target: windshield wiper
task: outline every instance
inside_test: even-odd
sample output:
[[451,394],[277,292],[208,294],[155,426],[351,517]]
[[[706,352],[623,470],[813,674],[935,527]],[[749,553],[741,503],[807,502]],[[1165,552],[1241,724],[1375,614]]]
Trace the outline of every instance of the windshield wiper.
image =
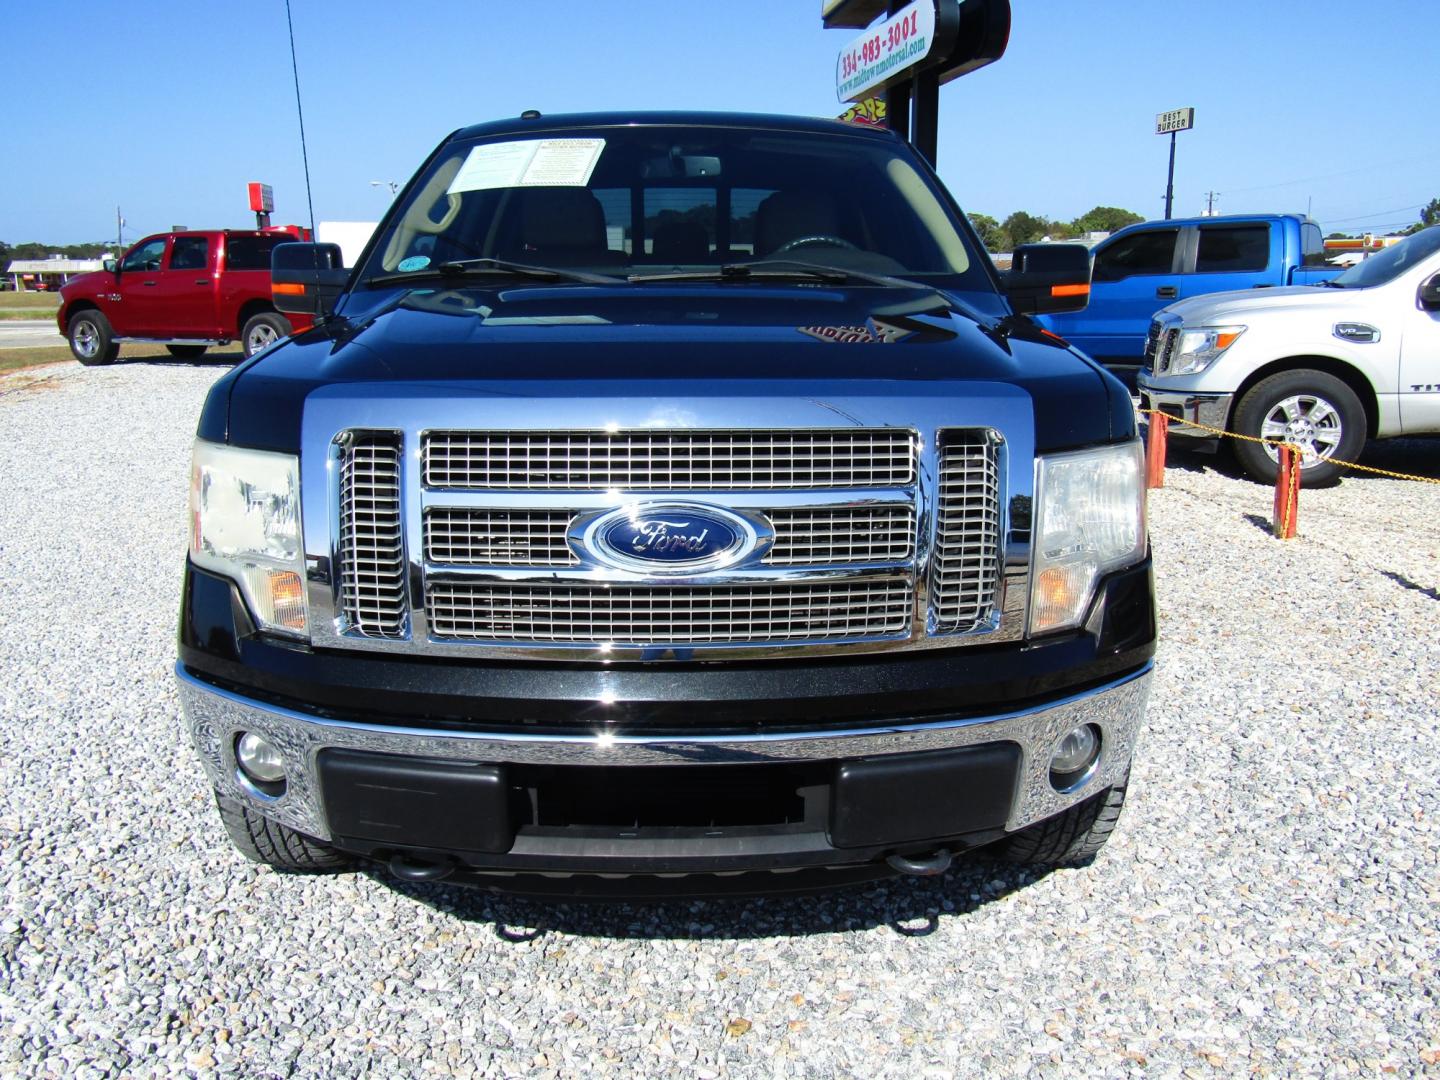
[[378,285],[413,282],[428,279],[457,279],[469,277],[498,276],[519,277],[545,281],[566,281],[595,284],[618,284],[620,279],[612,276],[582,271],[532,265],[493,258],[476,258],[444,262],[416,271],[381,274],[366,279],[365,285]]
[[855,279],[891,287],[918,288],[927,287],[902,278],[794,260],[761,260],[755,261],[723,264],[711,269],[631,275],[628,280],[633,283],[679,281],[736,281],[790,279],[812,280],[838,284]]
[[1317,283],[1323,287],[1332,288],[1338,288],[1343,289],[1348,287],[1338,283],[1333,279],[1326,279]]

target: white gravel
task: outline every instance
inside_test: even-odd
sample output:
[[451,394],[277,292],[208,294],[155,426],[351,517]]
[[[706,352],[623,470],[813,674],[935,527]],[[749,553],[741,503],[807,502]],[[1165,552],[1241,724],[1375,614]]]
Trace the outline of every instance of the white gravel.
[[[832,1076],[1415,1074],[1433,1070],[1440,1051],[1437,962],[1440,952],[1440,746],[1435,695],[1440,602],[1440,486],[1361,478],[1302,496],[1299,540],[1283,543],[1268,537],[1269,492],[1188,458],[1151,502],[1163,635],[1155,698],[1118,835],[1091,867],[1032,878],[980,860],[939,879],[800,900],[585,907],[500,900],[449,886],[405,889],[364,874],[298,879],[252,867],[229,848],[184,735],[170,673],[184,536],[188,449],[202,393],[224,367],[125,363],[106,369],[51,368],[40,380],[0,380],[0,546],[5,610],[0,649],[0,1075],[525,1075]],[[1440,473],[1440,444],[1416,442],[1375,451],[1390,466]]]

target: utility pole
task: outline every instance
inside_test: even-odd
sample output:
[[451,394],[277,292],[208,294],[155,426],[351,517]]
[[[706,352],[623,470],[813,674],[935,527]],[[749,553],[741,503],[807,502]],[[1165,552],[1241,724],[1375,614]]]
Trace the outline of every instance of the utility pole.
[[1207,202],[1206,216],[1214,216],[1214,203],[1215,199],[1219,193],[1212,191],[1206,192]]

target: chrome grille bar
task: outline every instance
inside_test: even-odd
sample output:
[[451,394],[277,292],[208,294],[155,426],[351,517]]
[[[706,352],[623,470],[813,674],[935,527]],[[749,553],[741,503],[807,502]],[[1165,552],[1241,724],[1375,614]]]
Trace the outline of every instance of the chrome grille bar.
[[1000,543],[1000,517],[998,469],[996,450],[990,440],[963,432],[942,432],[940,485],[936,543],[932,559],[932,605],[938,633],[962,633],[986,625],[993,616],[998,582]]
[[716,490],[857,488],[907,486],[914,482],[915,441],[912,432],[903,429],[835,430],[662,430],[616,432],[435,430],[422,436],[423,483],[432,488],[499,490],[661,490],[672,492]]
[[360,431],[347,433],[341,445],[340,484],[340,607],[352,633],[379,638],[404,638],[407,630],[400,494],[400,436],[391,432]]
[[706,587],[626,586],[545,586],[432,582],[426,591],[431,633],[442,639],[507,642],[684,647],[698,645],[781,643],[905,636],[909,630],[912,603],[908,579],[893,577],[857,581]]
[[886,562],[909,560],[914,552],[915,527],[913,511],[909,505],[835,509],[801,509],[772,511],[767,515],[775,529],[775,543],[764,562],[774,565],[811,565]]
[[567,544],[566,535],[574,514],[568,510],[535,511],[475,510],[431,507],[423,512],[426,561],[458,565],[564,567],[578,565],[578,560]]

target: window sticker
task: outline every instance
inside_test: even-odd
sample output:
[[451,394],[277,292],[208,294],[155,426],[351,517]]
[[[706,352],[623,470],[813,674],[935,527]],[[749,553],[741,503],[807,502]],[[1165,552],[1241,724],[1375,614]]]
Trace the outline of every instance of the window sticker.
[[411,256],[404,259],[399,263],[397,269],[403,272],[410,272],[422,270],[429,266],[431,259],[427,256]]
[[473,147],[447,190],[447,194],[469,191],[511,187],[546,186],[587,186],[605,145],[605,139],[574,138],[492,143]]

